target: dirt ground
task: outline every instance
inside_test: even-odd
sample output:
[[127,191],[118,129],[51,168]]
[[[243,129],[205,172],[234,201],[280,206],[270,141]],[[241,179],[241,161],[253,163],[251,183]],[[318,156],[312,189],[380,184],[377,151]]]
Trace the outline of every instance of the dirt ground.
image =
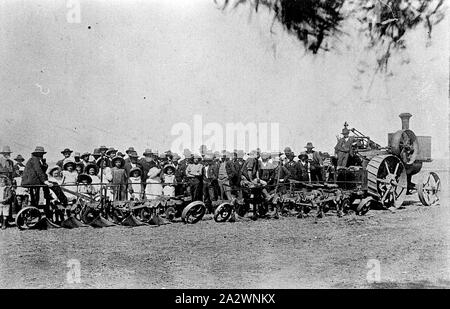
[[[416,195],[410,196],[403,207],[394,212],[374,210],[361,217],[352,215],[341,218],[329,213],[316,223],[314,218],[298,219],[291,217],[253,222],[217,223],[212,220],[204,220],[194,225],[174,224],[157,227],[148,226],[131,228],[121,226],[99,229],[89,227],[70,230],[58,229],[43,231],[22,231],[12,228],[0,232],[0,288],[350,288],[422,288],[437,287],[450,288],[450,216],[448,172],[438,171],[442,181],[441,205],[429,207],[421,206]],[[80,262],[81,283],[69,283],[67,279],[68,263],[73,258]],[[381,284],[370,284],[367,280],[371,259],[379,260]]]

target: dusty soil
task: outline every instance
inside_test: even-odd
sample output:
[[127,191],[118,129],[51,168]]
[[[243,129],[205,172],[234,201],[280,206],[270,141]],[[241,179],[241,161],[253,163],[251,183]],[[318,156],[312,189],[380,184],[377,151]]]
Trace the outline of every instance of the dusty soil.
[[[0,232],[0,288],[332,288],[439,287],[450,288],[450,218],[448,172],[440,171],[443,187],[440,205],[429,207],[421,206],[416,195],[410,196],[402,209],[394,211],[371,211],[362,217],[351,215],[340,218],[330,214],[316,222],[314,218],[298,219],[291,217],[274,220],[265,220],[219,224],[211,220],[204,220],[194,225],[174,224],[157,227],[148,226],[131,228],[121,226],[99,229],[89,227],[70,230],[58,229],[43,231],[22,231],[12,228]],[[68,262],[71,258],[79,260],[81,267],[81,283],[71,283],[67,282]],[[367,280],[369,259],[377,259],[380,263],[381,284],[370,284]]]

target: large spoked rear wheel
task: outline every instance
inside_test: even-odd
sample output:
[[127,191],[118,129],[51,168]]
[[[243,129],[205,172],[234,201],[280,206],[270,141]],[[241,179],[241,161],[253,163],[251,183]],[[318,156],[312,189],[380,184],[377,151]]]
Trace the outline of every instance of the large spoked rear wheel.
[[438,195],[440,190],[440,179],[438,175],[434,172],[428,172],[419,183],[417,187],[418,196],[422,204],[426,206],[430,206],[435,204],[440,200]]
[[15,221],[16,225],[20,230],[24,230],[33,228],[39,221],[41,219],[42,215],[39,209],[35,207],[26,207],[20,210],[17,215]]
[[368,189],[370,194],[376,197],[384,207],[392,207],[399,208],[402,204],[406,196],[407,188],[407,179],[406,170],[402,162],[399,157],[392,155],[379,155],[372,158],[367,167],[368,175]]
[[199,201],[194,201],[196,202],[192,202],[186,206],[183,210],[182,214],[182,218],[183,222],[190,224],[194,224],[201,220],[203,217],[206,211],[206,207],[203,202]]
[[214,213],[214,220],[217,222],[226,222],[231,217],[233,210],[233,205],[230,203],[226,202],[221,204],[216,208],[216,209]]

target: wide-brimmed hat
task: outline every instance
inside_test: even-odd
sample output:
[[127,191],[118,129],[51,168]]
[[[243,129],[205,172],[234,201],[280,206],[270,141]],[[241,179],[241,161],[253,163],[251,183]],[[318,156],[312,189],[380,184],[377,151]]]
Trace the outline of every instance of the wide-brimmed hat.
[[95,148],[92,154],[94,156],[101,156],[101,153],[99,148]]
[[62,151],[61,152],[62,154],[67,153],[72,153],[73,151],[68,148],[66,148]]
[[195,159],[202,159],[202,157],[198,154],[194,154],[193,157]]
[[131,152],[135,152],[135,151],[134,147],[130,146],[125,152],[127,154],[129,154]]
[[56,170],[61,171],[61,167],[59,166],[55,166],[51,167],[48,171],[48,174],[51,175],[54,170]]
[[12,153],[12,152],[9,146],[3,146],[2,151],[1,150],[0,154],[3,154],[8,153],[8,154]]
[[82,158],[84,157],[88,157],[92,154],[88,152],[84,152],[80,157]]
[[105,151],[109,149],[105,146],[101,146],[97,149],[101,152],[101,151]]
[[68,161],[63,162],[63,170],[67,170],[67,167],[70,165],[72,165],[74,170],[76,168],[76,164],[75,162],[71,160],[66,160]]
[[36,146],[35,150],[32,152],[32,154],[37,153],[42,153],[44,154],[48,152],[45,152],[44,147],[40,146]]
[[136,151],[130,151],[128,154],[130,158],[133,157],[137,157],[135,158],[139,157],[139,156]]
[[292,153],[292,151],[290,147],[285,147],[284,149],[284,153]]
[[271,156],[270,153],[266,152],[263,152],[260,154],[262,160],[263,159],[270,159]]
[[85,173],[89,174],[89,170],[92,168],[94,168],[95,172],[94,170],[94,174],[98,174],[99,167],[94,163],[90,163],[86,165],[85,168]]
[[117,154],[115,155],[122,157],[123,158],[126,156],[121,152],[117,152]]
[[78,174],[77,181],[78,183],[82,183],[83,181],[87,181],[89,185],[90,184],[92,183],[92,177],[91,179],[90,175],[84,173],[79,175]]
[[313,142],[308,142],[304,148],[311,148],[309,149],[315,148],[312,143]]
[[13,159],[18,162],[22,162],[26,160],[19,154]]
[[133,167],[130,171],[130,176],[134,174],[133,173],[137,171],[138,172],[139,172],[138,178],[139,177],[142,175],[142,170],[138,167]]
[[236,153],[237,157],[238,158],[242,159],[243,157],[244,159],[245,153],[243,150],[238,150]]
[[177,161],[181,159],[181,158],[177,153],[173,153],[172,155],[173,157],[171,158],[175,161]]
[[111,154],[112,153],[117,153],[117,150],[112,147],[108,149],[107,149],[105,153],[107,155]]
[[148,148],[143,152],[143,156],[147,156],[154,155],[154,152],[150,149]]
[[192,153],[191,152],[189,149],[184,149],[183,151],[183,155],[186,157],[191,156]]
[[119,161],[121,162],[121,167],[120,165],[121,169],[125,164],[125,160],[122,157],[118,156],[116,156],[112,158],[111,161],[112,166],[114,167],[116,162]]
[[345,134],[349,134],[350,132],[350,130],[345,127],[342,129],[342,134],[344,135]]
[[166,172],[170,169],[172,169],[172,170],[174,174],[176,170],[175,166],[171,164],[168,164],[164,166],[163,171],[164,173],[168,173]]

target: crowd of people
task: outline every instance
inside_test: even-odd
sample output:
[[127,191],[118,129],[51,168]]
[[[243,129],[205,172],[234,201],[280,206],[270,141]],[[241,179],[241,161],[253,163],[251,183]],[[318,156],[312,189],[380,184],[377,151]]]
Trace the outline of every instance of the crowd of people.
[[[187,194],[191,196],[193,201],[203,201],[209,210],[213,201],[220,200],[230,200],[234,197],[243,197],[240,188],[256,183],[268,187],[262,192],[270,199],[270,189],[290,180],[323,182],[325,175],[323,157],[319,152],[315,151],[312,143],[308,141],[304,151],[297,155],[287,146],[283,152],[270,153],[254,150],[247,153],[241,150],[212,152],[202,146],[198,154],[185,149],[182,156],[168,151],[160,153],[147,148],[140,157],[134,147],[130,147],[123,153],[112,147],[101,146],[92,152],[79,153],[67,148],[61,151],[62,157],[54,166],[48,167],[45,157],[46,152],[43,147],[37,146],[27,161],[20,153],[12,160],[10,146],[4,146],[0,154],[0,197],[2,228],[6,227],[7,218],[11,216],[11,209],[19,209],[25,205],[38,207],[42,193],[47,207],[52,201],[56,201],[64,207],[74,200],[81,194],[95,199],[102,195],[113,201],[135,200],[139,201],[156,199],[162,196],[173,197]],[[339,140],[335,148],[338,162],[342,163],[348,157],[352,142],[344,128],[343,133],[344,137]]]

